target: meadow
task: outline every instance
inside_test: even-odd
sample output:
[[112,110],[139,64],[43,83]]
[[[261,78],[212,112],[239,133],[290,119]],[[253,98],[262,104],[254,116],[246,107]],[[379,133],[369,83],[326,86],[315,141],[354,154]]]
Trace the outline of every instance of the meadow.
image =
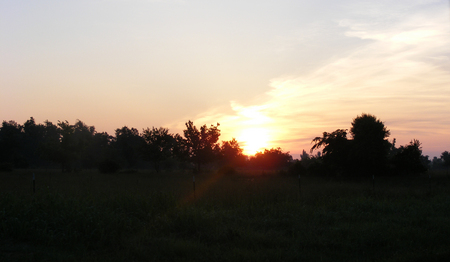
[[[78,173],[62,173],[56,170],[17,170],[0,174],[0,261],[281,261],[448,261],[450,253],[450,178],[444,173],[434,173],[411,177],[376,177],[374,182],[370,179],[350,179],[304,176],[299,183],[298,177],[268,172],[240,172],[230,175],[211,171],[195,175],[195,194],[191,172],[154,172],[142,170],[112,174],[101,174],[96,171],[85,171]],[[32,180],[33,172],[36,178],[34,194]]]

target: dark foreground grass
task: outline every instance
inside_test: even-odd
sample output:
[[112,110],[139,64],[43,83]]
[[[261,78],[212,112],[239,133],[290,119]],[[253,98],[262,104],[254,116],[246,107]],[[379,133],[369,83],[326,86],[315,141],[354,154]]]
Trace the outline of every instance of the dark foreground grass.
[[32,193],[31,171],[16,171],[12,173],[0,173],[0,261],[280,261],[448,261],[450,257],[450,180],[444,176],[433,176],[430,183],[428,176],[409,178],[376,178],[374,191],[371,180],[336,181],[324,178],[303,178],[300,191],[297,178],[267,174],[223,176],[212,173],[196,176],[196,191],[194,196],[191,174],[185,173],[166,173],[156,174],[142,171],[137,173],[105,175],[89,171],[77,174],[63,174],[52,171],[36,171],[36,194]]

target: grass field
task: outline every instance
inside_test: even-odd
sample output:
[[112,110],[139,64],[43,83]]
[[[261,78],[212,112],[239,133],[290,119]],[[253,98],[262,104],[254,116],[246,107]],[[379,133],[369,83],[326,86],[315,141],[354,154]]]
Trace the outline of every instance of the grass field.
[[[300,189],[298,178],[259,172],[224,176],[213,172],[197,175],[195,196],[191,173],[178,172],[156,174],[149,171],[140,171],[135,173],[101,174],[95,171],[67,174],[57,171],[23,170],[0,174],[0,261],[281,261],[450,261],[450,179],[444,174],[432,174],[430,181],[428,176],[394,178],[376,177],[374,185],[371,179],[348,180],[311,177],[302,177]],[[36,176],[36,194],[32,191],[32,173]]]

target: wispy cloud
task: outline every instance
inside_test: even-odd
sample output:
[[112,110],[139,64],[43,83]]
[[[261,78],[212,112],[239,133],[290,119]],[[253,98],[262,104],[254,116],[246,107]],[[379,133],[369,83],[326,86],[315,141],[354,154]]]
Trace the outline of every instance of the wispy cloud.
[[[399,14],[400,19],[390,19],[386,25],[383,17],[376,19],[380,13],[373,9],[372,20],[352,19],[343,19],[338,22],[340,26],[346,29],[345,36],[361,40],[370,40],[347,55],[336,59],[309,74],[285,76],[273,79],[270,83],[271,90],[264,95],[265,101],[247,105],[241,105],[233,101],[229,103],[234,113],[221,115],[207,113],[200,118],[205,122],[217,121],[222,123],[224,136],[238,136],[239,130],[254,127],[264,127],[269,131],[274,143],[269,146],[279,146],[294,153],[300,153],[302,149],[309,149],[311,139],[325,131],[332,131],[338,128],[349,128],[352,119],[363,112],[375,114],[390,128],[393,137],[403,144],[414,138],[422,140],[425,152],[433,153],[450,149],[448,134],[450,127],[450,63],[450,24],[448,11],[434,8],[424,11],[416,8],[414,12]],[[415,5],[423,5],[423,0]]]

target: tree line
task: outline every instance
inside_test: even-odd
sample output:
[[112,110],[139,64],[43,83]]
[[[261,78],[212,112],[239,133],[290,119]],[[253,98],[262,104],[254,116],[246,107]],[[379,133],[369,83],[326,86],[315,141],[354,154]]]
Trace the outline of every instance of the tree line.
[[121,169],[127,169],[151,167],[159,173],[162,169],[189,168],[199,171],[206,165],[237,167],[248,166],[254,167],[258,166],[269,169],[280,168],[288,164],[292,159],[288,152],[284,152],[279,148],[272,149],[259,152],[254,156],[249,158],[243,154],[243,150],[236,139],[219,142],[220,133],[219,124],[208,126],[196,127],[192,121],[186,122],[183,135],[170,133],[168,128],[147,128],[140,132],[135,128],[124,127],[115,129],[114,137],[105,132],[97,132],[94,126],[89,126],[78,119],[73,125],[66,121],[58,121],[57,125],[47,120],[38,125],[32,117],[22,125],[14,121],[3,121],[0,130],[0,170],[11,170],[15,168],[52,168],[59,167],[64,172],[78,171],[84,169],[98,168],[102,172],[115,172]]
[[219,142],[220,134],[220,124],[196,127],[192,121],[186,122],[182,135],[170,133],[168,128],[144,128],[141,133],[135,128],[125,126],[116,129],[113,136],[105,132],[97,132],[94,126],[89,126],[78,119],[73,125],[66,121],[58,121],[57,125],[47,120],[38,125],[32,117],[22,125],[14,121],[3,121],[0,130],[0,170],[11,170],[15,168],[60,168],[64,172],[76,171],[97,168],[102,172],[115,172],[121,169],[152,168],[158,172],[165,169],[193,169],[200,172],[204,167],[225,167],[231,170],[236,167],[255,168],[267,170],[287,170],[293,174],[318,174],[355,176],[381,174],[416,174],[424,172],[431,166],[435,168],[450,169],[450,157],[447,151],[443,152],[440,158],[435,157],[432,161],[422,154],[421,143],[414,138],[408,145],[397,147],[395,137],[391,143],[388,139],[390,132],[381,120],[370,114],[363,114],[353,119],[350,130],[338,129],[330,133],[326,132],[312,140],[312,147],[309,154],[303,151],[299,160],[294,161],[291,155],[280,148],[266,149],[250,157],[244,155],[243,150],[236,139]]

